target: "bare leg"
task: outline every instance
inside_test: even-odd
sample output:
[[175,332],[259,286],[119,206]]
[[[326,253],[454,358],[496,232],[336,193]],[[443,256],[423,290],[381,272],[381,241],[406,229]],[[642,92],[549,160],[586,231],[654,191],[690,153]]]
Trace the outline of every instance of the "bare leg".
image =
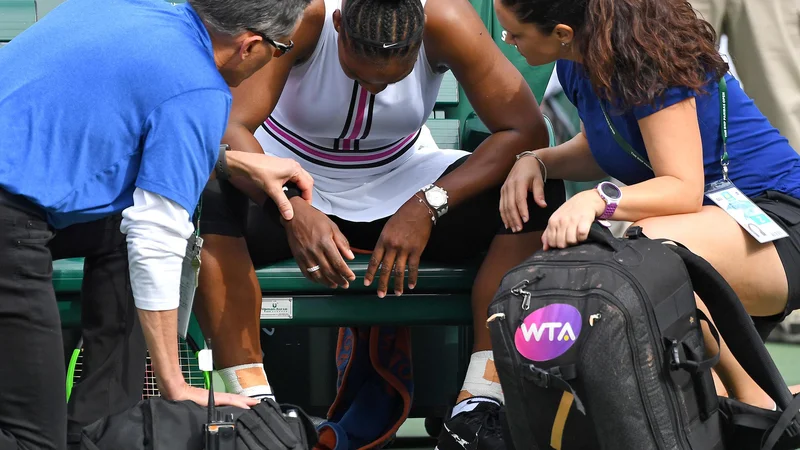
[[[472,292],[472,305],[474,325],[474,339],[473,352],[492,350],[489,330],[486,326],[487,311],[504,275],[515,266],[523,261],[541,247],[541,238],[542,232],[527,233],[510,235],[499,235],[495,237],[475,279]],[[497,374],[493,367],[488,369],[483,378],[492,379],[497,379]],[[472,396],[467,390],[461,390],[457,402],[461,401]]]
[[[204,235],[204,245],[202,251],[202,265],[196,302],[194,308],[198,321],[206,336],[211,338],[215,351],[215,363],[220,369],[243,364],[261,363],[262,359],[259,335],[259,317],[261,298],[261,292],[253,265],[244,239],[217,235]],[[261,367],[236,371],[242,388],[268,384]]]
[[[746,310],[753,316],[768,316],[778,314],[784,310],[788,296],[788,285],[782,264],[773,244],[760,244],[751,237],[731,218],[717,207],[707,206],[699,213],[646,219],[636,224],[642,227],[646,235],[652,238],[665,238],[680,242],[705,259],[726,279],[740,298]],[[746,373],[723,344],[720,363],[715,370],[731,396],[752,405],[770,408],[774,405],[767,395]],[[706,332],[706,343],[711,351],[716,345]]]

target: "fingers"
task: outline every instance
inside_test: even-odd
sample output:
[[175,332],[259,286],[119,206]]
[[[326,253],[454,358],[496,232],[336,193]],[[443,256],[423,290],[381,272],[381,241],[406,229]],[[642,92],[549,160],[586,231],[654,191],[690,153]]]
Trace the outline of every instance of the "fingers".
[[384,251],[384,247],[382,242],[380,239],[376,245],[369,262],[367,270],[365,274],[364,281],[364,286],[369,286],[372,284],[375,275],[383,257]]
[[388,289],[388,283],[395,263],[397,252],[395,249],[390,247],[385,252],[381,261],[379,272],[379,277],[377,291],[378,298],[384,298]]
[[[506,229],[510,229],[515,232],[521,230],[523,219],[517,206],[520,192],[525,190],[524,185],[512,179],[508,179],[501,189],[501,195],[500,206],[501,218]],[[522,192],[525,199],[527,198],[527,192]],[[523,212],[527,213],[527,204]]]
[[331,241],[325,245],[323,250],[327,261],[330,267],[332,276],[337,285],[342,285],[345,289],[349,287],[349,281],[355,280],[355,276],[343,259],[336,245]]
[[[349,260],[353,260],[355,257],[350,247],[347,239],[341,232],[335,224],[333,224],[334,230],[333,235],[333,239],[339,251],[343,256]],[[353,274],[353,278],[347,278],[352,280],[355,276]]]
[[313,183],[314,185],[313,179],[310,174],[303,169],[298,165],[298,171],[289,181],[294,182],[297,187],[301,192],[301,197],[310,203],[312,201]]
[[[541,177],[538,176],[533,179],[531,189],[535,203],[540,207],[543,208],[547,207],[545,195],[544,183]],[[527,211],[527,195],[525,201],[525,208]]]
[[300,255],[295,255],[299,267],[306,277],[312,281],[334,289],[345,282],[332,267],[329,261],[324,248],[324,244],[318,244],[312,248],[309,248]]
[[413,290],[417,284],[418,276],[418,272],[420,261],[420,254],[413,252],[409,255],[407,263],[408,265],[408,283],[409,289]]
[[[247,409],[258,404],[259,400],[244,396],[227,393],[221,393],[215,392],[214,395],[215,406],[232,406],[244,409]],[[206,390],[206,398],[208,396]]]
[[591,226],[595,219],[589,220],[584,220],[578,225],[577,230],[577,235],[576,237],[578,242],[582,242],[588,239],[588,235],[590,231]]
[[397,256],[394,263],[394,291],[395,295],[400,296],[403,292],[405,273],[406,264],[408,257],[407,253],[401,251]]
[[269,185],[266,190],[267,195],[274,201],[283,218],[287,221],[293,219],[293,209],[291,203],[284,193],[282,185]]

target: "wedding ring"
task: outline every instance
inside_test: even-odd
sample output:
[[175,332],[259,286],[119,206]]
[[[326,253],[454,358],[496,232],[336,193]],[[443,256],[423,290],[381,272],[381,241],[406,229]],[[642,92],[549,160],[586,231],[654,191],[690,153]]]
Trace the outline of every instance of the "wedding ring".
[[320,269],[320,265],[315,265],[315,266],[307,268],[307,270],[310,274],[311,273],[318,271]]

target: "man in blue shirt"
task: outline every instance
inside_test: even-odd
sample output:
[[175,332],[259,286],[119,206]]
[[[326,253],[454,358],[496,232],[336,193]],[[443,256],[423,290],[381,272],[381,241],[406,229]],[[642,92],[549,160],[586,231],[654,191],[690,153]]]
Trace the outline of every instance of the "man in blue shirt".
[[[162,396],[205,403],[207,392],[187,386],[177,364],[177,311],[183,257],[194,229],[191,218],[209,176],[249,178],[273,197],[288,220],[292,212],[281,186],[293,181],[309,200],[311,179],[294,161],[241,152],[218,152],[232,100],[228,86],[236,86],[275,57],[291,49],[290,35],[308,0],[194,0],[176,7],[162,0],[69,0],[0,50],[0,267],[0,340],[6,348],[0,371],[0,448],[65,449],[67,431],[67,410],[63,381],[65,372],[58,312],[51,280],[53,258],[86,256],[83,295],[84,378],[73,392],[69,408],[69,434],[78,437],[81,427],[103,416],[126,409],[140,399],[145,353],[141,331],[147,341]],[[248,398],[222,394],[217,399],[220,404],[252,405]]]

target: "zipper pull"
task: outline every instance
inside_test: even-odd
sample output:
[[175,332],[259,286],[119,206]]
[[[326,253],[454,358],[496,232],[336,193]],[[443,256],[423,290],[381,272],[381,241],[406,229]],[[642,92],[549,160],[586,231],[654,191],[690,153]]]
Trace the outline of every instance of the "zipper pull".
[[523,296],[522,309],[527,311],[530,306],[530,302],[532,294],[523,288],[527,287],[531,283],[527,280],[523,280],[511,289],[511,293],[517,296]]
[[530,303],[532,295],[530,292],[523,290],[521,291],[523,295],[522,309],[526,311],[530,308]]
[[602,317],[603,316],[599,313],[595,314],[594,314],[589,317],[589,325],[593,327],[595,322],[600,320]]

